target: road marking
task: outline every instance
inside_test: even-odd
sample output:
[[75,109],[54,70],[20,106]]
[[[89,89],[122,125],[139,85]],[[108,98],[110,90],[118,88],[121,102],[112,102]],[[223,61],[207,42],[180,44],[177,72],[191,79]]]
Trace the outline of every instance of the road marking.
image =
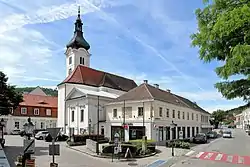
[[205,153],[206,152],[198,152],[200,153],[196,155],[196,158],[201,158],[199,157]]
[[244,162],[244,158],[240,156],[238,156],[238,162],[239,164],[243,164]]
[[216,156],[215,160],[217,161],[221,160],[221,159],[223,155],[224,154],[220,154],[220,153]]
[[195,151],[192,150],[190,151],[184,155],[189,156],[195,152]]
[[232,163],[233,159],[233,156],[231,155],[229,155],[228,154],[227,159],[226,161]]
[[146,166],[149,167],[158,167],[166,163],[168,161],[162,160],[159,160],[155,161],[152,163]]
[[202,159],[210,159],[214,153],[209,153]]

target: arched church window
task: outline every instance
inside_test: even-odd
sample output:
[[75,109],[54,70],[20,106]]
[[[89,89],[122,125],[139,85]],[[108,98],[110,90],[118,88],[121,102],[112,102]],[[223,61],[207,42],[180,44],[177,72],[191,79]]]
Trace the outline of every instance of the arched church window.
[[84,58],[82,57],[80,57],[80,64],[84,65]]

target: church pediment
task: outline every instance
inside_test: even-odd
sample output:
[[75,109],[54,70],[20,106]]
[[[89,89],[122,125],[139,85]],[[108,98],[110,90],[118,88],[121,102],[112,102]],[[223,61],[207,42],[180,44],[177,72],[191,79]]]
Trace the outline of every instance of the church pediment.
[[84,97],[86,97],[86,94],[79,90],[80,89],[74,88],[73,88],[66,98],[66,100],[70,100],[79,98]]

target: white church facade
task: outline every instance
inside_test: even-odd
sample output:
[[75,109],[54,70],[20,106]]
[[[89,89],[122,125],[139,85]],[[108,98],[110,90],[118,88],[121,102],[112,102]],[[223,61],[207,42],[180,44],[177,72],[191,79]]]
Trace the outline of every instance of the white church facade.
[[106,113],[104,105],[110,102],[121,95],[137,86],[133,80],[94,69],[90,68],[90,54],[89,52],[90,46],[84,38],[82,28],[82,22],[80,16],[80,10],[75,23],[75,29],[73,37],[67,46],[67,49],[65,53],[66,57],[66,79],[58,85],[58,117],[57,126],[62,128],[64,133],[69,134],[70,129],[73,129],[74,134],[85,133],[97,133],[99,123],[99,133],[105,135],[106,131],[105,127]]

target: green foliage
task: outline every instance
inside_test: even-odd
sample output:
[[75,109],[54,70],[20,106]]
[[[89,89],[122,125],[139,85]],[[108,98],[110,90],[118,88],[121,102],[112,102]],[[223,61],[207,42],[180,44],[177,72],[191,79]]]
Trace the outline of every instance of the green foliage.
[[[54,89],[49,88],[45,88],[41,87],[41,88],[47,95],[54,96],[58,96],[58,91]],[[17,90],[16,91],[20,93],[23,93],[28,92],[28,93],[34,90],[36,87],[19,87],[15,89]]]
[[240,106],[236,108],[231,109],[226,111],[226,113],[231,114],[229,113],[233,113],[237,115],[238,114],[242,113],[242,111],[248,108],[250,108],[250,103],[247,104],[242,106]]
[[[214,0],[210,4],[208,0],[204,1],[205,8],[196,10],[196,14],[198,22],[198,32],[191,35],[192,43],[193,46],[198,46],[199,48],[200,59],[205,62],[209,62],[213,60],[221,61],[223,65],[215,69],[217,75],[226,81],[216,83],[215,86],[222,94],[222,95],[228,99],[241,98],[245,101],[250,102],[250,27],[250,0]],[[241,77],[238,79],[229,81],[228,79],[234,76]]]
[[214,120],[211,122],[214,126],[215,124],[215,128],[218,128],[219,123],[224,121],[225,117],[226,119],[227,113],[225,111],[221,110],[216,110],[218,111],[214,111],[211,116]]
[[10,114],[10,108],[16,109],[18,107],[19,103],[23,101],[23,96],[15,91],[15,86],[8,85],[7,83],[8,79],[6,75],[2,72],[0,70],[0,115],[6,115]]

